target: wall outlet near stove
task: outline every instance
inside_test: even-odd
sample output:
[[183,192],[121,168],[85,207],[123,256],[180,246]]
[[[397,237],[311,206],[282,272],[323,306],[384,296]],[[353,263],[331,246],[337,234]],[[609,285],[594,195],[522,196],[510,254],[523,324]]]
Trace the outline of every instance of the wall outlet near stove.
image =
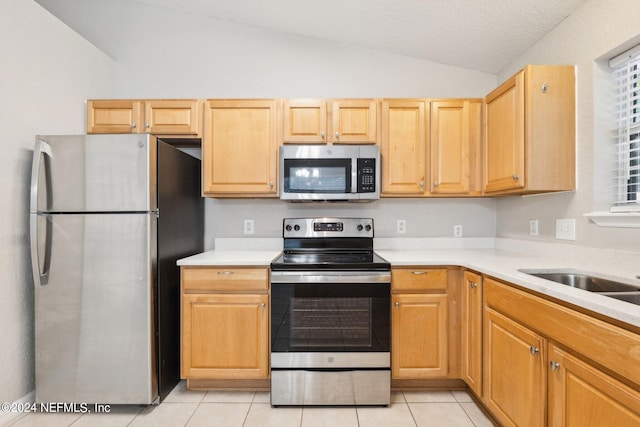
[[537,219],[535,219],[529,221],[529,235],[532,236],[538,236],[539,234],[539,223]]
[[402,219],[398,219],[397,222],[397,233],[400,234],[405,234],[406,232],[406,220]]
[[255,226],[254,221],[253,219],[245,219],[244,222],[244,234],[246,235],[250,234],[254,234],[255,230]]
[[454,237],[458,238],[463,236],[463,226],[461,225],[454,225],[453,228],[453,233]]

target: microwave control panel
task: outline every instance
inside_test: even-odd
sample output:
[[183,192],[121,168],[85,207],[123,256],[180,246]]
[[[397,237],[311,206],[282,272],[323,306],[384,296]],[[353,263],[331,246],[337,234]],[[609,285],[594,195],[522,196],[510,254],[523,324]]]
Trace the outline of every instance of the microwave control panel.
[[357,186],[357,193],[368,193],[376,191],[376,159],[372,158],[357,158],[357,171],[358,169],[357,178],[358,179]]

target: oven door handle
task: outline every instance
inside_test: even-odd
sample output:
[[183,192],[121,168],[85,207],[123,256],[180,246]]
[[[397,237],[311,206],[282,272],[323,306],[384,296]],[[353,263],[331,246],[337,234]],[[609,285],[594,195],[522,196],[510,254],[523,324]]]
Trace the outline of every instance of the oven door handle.
[[379,284],[387,284],[391,282],[391,275],[390,271],[328,271],[271,271],[271,284],[285,283],[289,284],[294,283],[322,283],[326,284],[335,283],[356,283]]

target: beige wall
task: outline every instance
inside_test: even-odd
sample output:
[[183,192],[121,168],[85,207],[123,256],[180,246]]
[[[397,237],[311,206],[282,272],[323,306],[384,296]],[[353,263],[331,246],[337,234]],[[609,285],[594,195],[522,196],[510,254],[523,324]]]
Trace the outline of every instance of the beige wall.
[[606,83],[606,68],[601,63],[626,47],[640,43],[640,8],[637,0],[591,0],[555,28],[514,63],[499,74],[499,81],[503,81],[526,64],[575,64],[577,69],[577,191],[571,193],[497,199],[497,236],[529,239],[529,219],[539,219],[540,235],[536,240],[555,241],[555,219],[560,218],[576,218],[576,244],[593,247],[612,248],[639,251],[640,247],[640,229],[604,228],[595,225],[582,215],[597,210],[607,210],[609,198],[607,198],[609,165],[606,157],[608,153]]
[[34,389],[33,292],[28,240],[28,203],[32,153],[36,134],[84,132],[84,101],[88,94],[111,96],[115,87],[115,69],[114,62],[31,0],[1,0],[0,8],[0,129],[2,152],[0,156],[0,290],[0,323],[2,330],[0,341],[0,401],[11,403]]

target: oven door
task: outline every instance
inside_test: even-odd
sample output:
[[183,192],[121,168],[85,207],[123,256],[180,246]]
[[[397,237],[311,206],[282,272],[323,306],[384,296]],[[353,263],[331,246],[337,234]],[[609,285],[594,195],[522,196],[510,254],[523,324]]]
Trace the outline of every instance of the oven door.
[[[272,272],[271,305],[271,341],[272,363],[284,357],[294,364],[298,353],[336,353],[336,358],[342,358],[339,353],[388,353],[390,348],[390,272],[324,272]],[[364,354],[348,356],[343,357],[354,357],[362,363]]]

